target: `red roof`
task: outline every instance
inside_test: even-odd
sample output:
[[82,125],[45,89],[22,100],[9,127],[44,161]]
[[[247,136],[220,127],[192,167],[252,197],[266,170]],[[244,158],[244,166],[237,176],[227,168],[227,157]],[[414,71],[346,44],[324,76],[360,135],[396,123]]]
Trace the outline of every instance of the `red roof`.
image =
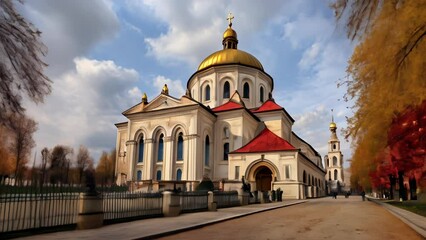
[[213,112],[218,112],[230,110],[239,109],[245,108],[240,104],[232,101],[228,101],[228,102],[212,109]]
[[266,127],[262,132],[253,139],[247,144],[239,149],[232,152],[235,153],[246,153],[265,152],[278,151],[295,150],[297,149],[287,141],[278,136],[272,132]]
[[274,102],[275,101],[270,99],[263,103],[259,108],[252,110],[250,110],[254,113],[269,111],[277,110],[281,110],[284,108]]

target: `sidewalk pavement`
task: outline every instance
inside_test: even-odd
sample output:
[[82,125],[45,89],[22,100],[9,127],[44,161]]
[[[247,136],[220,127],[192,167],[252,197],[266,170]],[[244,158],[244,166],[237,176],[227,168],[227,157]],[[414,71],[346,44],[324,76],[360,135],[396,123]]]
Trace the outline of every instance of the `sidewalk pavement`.
[[96,229],[67,231],[44,234],[27,237],[21,239],[70,239],[130,239],[152,239],[180,232],[198,228],[212,224],[249,215],[261,212],[298,204],[306,202],[306,200],[285,200],[282,202],[278,202],[263,204],[254,204],[250,205],[219,209],[214,212],[200,212],[183,214],[176,217],[165,217],[146,219],[135,221],[109,225],[104,226]]
[[396,207],[374,198],[368,197],[367,198],[368,200],[380,205],[386,209],[391,213],[397,217],[426,239],[426,217],[419,215],[403,209]]

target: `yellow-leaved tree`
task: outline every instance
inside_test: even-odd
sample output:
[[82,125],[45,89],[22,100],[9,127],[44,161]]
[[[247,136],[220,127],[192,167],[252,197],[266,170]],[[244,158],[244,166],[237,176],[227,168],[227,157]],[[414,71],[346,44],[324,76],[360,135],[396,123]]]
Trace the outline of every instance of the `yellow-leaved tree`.
[[382,0],[360,1],[337,0],[333,5],[337,18],[346,21],[348,37],[358,42],[347,68],[348,76],[342,84],[348,87],[346,98],[354,100],[353,116],[348,119],[348,126],[345,137],[353,139],[354,154],[351,168],[352,176],[351,180],[352,186],[370,187],[369,174],[377,168],[377,156],[387,147],[388,133],[393,119],[410,106],[419,106],[426,98],[426,0],[407,1],[401,0],[388,1]]

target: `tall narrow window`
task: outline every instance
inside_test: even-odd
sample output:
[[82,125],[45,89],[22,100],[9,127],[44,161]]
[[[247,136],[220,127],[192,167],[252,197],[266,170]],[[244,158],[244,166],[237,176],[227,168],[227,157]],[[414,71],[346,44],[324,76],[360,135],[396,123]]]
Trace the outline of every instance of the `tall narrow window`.
[[259,97],[260,95],[259,99],[260,97],[260,102],[264,102],[264,89],[261,85],[260,90],[260,92]]
[[228,160],[229,148],[229,143],[225,143],[223,147],[223,160]]
[[164,149],[164,136],[162,133],[159,138],[158,145],[158,156],[157,160],[158,162],[162,162],[163,161]]
[[208,84],[205,89],[205,101],[209,101],[210,99],[210,87]]
[[328,176],[329,174],[329,180],[331,180],[331,172],[330,170]]
[[306,178],[306,173],[307,172],[303,171],[303,183],[307,184],[305,183],[307,183]]
[[290,179],[291,178],[290,175],[290,165],[285,165],[285,177],[286,179]]
[[330,167],[329,163],[329,159],[327,157],[327,167]]
[[178,169],[176,175],[176,179],[177,181],[181,181],[182,177],[182,170],[180,169]]
[[338,172],[335,168],[334,173],[334,180],[338,180],[337,179]]
[[210,145],[209,136],[206,136],[205,141],[205,153],[204,158],[205,166],[209,166],[210,150]]
[[144,143],[143,134],[140,138],[139,143],[139,147],[138,151],[139,149],[138,156],[138,163],[142,163],[143,162],[144,148]]
[[177,144],[177,160],[183,160],[183,134],[181,133],[179,133]]
[[223,98],[230,98],[230,85],[228,81],[227,80],[224,84],[223,93]]
[[240,166],[235,166],[235,178],[234,179],[238,180],[239,178],[240,170]]
[[137,172],[137,181],[141,181],[142,179],[142,172],[143,171],[139,170]]
[[333,156],[333,166],[337,166],[338,162],[337,164],[337,157],[335,156]]
[[250,96],[250,88],[248,83],[246,83],[248,82],[244,83],[243,88],[243,98],[249,98]]
[[157,181],[161,180],[162,173],[161,170],[157,170],[156,175],[156,179]]

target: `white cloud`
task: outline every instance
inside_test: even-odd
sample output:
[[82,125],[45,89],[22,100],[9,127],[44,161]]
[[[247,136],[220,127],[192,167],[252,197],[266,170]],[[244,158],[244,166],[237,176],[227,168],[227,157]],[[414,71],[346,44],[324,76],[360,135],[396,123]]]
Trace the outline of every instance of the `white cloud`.
[[52,93],[46,100],[45,104],[35,107],[29,103],[28,112],[39,124],[39,130],[35,135],[38,150],[46,146],[51,148],[58,144],[68,145],[76,148],[81,144],[88,146],[90,151],[96,155],[103,150],[108,151],[114,147],[116,131],[114,124],[125,119],[119,116],[121,112],[140,101],[140,90],[135,86],[139,78],[139,74],[134,70],[118,66],[112,61],[101,61],[84,58],[74,58],[75,69],[54,80]]
[[[329,124],[331,121],[331,114],[330,109],[328,109],[323,105],[319,105],[311,110],[294,116],[295,122],[293,127],[293,131],[306,141],[312,145],[321,155],[323,158],[328,152],[328,141],[330,137]],[[346,126],[346,122],[339,118],[337,120],[335,115],[335,121],[338,128],[337,133],[338,137],[341,142],[341,150],[344,156],[345,166],[346,167],[349,165],[346,161],[350,155],[350,145],[346,141],[341,133],[341,129]]]
[[298,1],[286,2],[277,0],[268,2],[268,4],[258,1],[200,1],[192,0],[183,2],[175,1],[159,1],[145,0],[144,2],[127,0],[126,2],[128,10],[140,15],[140,12],[151,12],[155,18],[166,26],[166,31],[157,36],[152,36],[145,39],[148,49],[148,54],[154,57],[162,63],[172,64],[176,61],[187,63],[195,66],[211,53],[221,49],[222,34],[225,30],[227,26],[227,22],[226,18],[229,11],[233,12],[235,16],[233,27],[237,32],[240,39],[245,39],[248,43],[250,38],[257,35],[261,31],[271,22],[280,22],[288,14],[292,14],[302,3]]
[[328,19],[321,15],[317,13],[311,16],[306,16],[306,13],[302,12],[297,17],[295,20],[291,20],[284,25],[284,39],[289,40],[293,48],[299,48],[303,47],[307,44],[309,44],[314,41],[322,41],[326,38],[328,38],[333,31],[333,23]]
[[317,42],[310,46],[310,48],[306,49],[303,54],[302,59],[299,61],[298,66],[302,69],[307,69],[311,67],[312,65],[316,63],[318,55],[319,55],[321,48],[321,44]]
[[159,93],[165,84],[167,84],[169,90],[169,94],[172,96],[179,98],[185,94],[185,89],[181,81],[179,80],[172,80],[160,75],[155,77],[153,83],[156,88],[159,89]]
[[73,67],[73,58],[83,56],[93,47],[101,42],[112,38],[118,32],[119,26],[118,18],[109,2],[101,0],[94,0],[88,1],[84,0],[64,1],[35,0],[26,2],[23,9],[25,14],[29,16],[30,20],[42,31],[42,39],[48,48],[47,63],[51,66],[47,69],[51,76],[58,76]]

